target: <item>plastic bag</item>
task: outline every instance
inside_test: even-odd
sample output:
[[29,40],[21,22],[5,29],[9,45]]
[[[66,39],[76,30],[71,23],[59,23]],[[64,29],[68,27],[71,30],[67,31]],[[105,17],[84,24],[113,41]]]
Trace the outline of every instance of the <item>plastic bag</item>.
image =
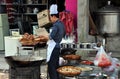
[[66,59],[65,61],[63,57],[59,57],[59,66],[61,66],[67,64],[67,62]]
[[110,66],[103,68],[104,73],[106,73],[110,78],[111,79],[118,79],[118,73],[120,65],[120,60],[116,58],[112,58],[110,54],[110,56],[112,64]]
[[104,50],[102,46],[101,46],[97,53],[94,61],[94,65],[101,67],[106,67],[111,65],[112,64],[110,58],[109,57]]
[[119,67],[119,59],[115,58],[112,58],[110,55],[111,61],[111,65],[102,69],[107,72],[112,72],[117,68]]

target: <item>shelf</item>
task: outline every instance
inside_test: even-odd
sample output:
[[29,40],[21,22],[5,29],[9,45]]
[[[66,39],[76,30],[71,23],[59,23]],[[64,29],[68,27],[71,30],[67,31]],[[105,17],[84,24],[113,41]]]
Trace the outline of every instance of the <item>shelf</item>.
[[[21,22],[25,22],[23,21],[27,22],[25,21],[31,21],[27,24],[31,24],[28,26],[37,25],[38,25],[37,18],[37,14],[34,9],[37,8],[38,10],[38,12],[40,12],[46,9],[48,9],[48,0],[44,0],[47,2],[40,1],[38,0],[38,2],[34,2],[33,0],[33,3],[30,3],[25,0],[16,0],[12,2],[8,1],[10,2],[4,2],[0,3],[0,6],[6,10],[7,14],[9,14],[9,20],[8,18],[9,22],[10,28],[19,27],[19,24],[17,22],[17,18],[19,18]],[[23,27],[25,26],[25,28],[27,23],[25,24],[20,23],[24,26]],[[29,28],[27,25],[27,30]],[[20,29],[22,30],[21,27]],[[12,21],[11,19],[12,17]]]
[[23,15],[37,15],[37,13],[23,13]]
[[[98,49],[88,48],[72,48],[72,49],[85,51],[98,51]],[[62,49],[64,49],[63,47]]]
[[74,48],[77,50],[89,51],[98,51],[98,49],[91,49],[87,48],[89,49],[79,48]]
[[38,24],[38,22],[31,22],[31,24],[39,25]]
[[0,5],[4,6],[8,5],[19,6],[46,6],[48,4],[25,4],[13,3],[1,3]]
[[43,6],[48,4],[21,4],[24,6],[38,6],[43,5]]
[[1,3],[0,5],[6,6],[7,5],[11,5],[18,6],[19,5],[20,6],[22,4],[16,3]]
[[15,23],[9,23],[9,25],[15,25]]
[[17,16],[18,15],[22,15],[22,13],[14,13],[12,14]]
[[94,48],[97,47],[97,43],[80,43],[76,44],[72,43],[62,43],[61,46],[63,48],[73,48],[77,50],[92,51],[97,51],[99,50]]
[[29,15],[27,16],[32,15],[37,16],[37,14],[35,13],[13,13],[13,15]]

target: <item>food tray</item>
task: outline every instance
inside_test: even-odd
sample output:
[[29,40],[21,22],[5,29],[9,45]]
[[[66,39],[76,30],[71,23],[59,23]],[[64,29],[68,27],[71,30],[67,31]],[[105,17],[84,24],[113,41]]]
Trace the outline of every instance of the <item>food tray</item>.
[[74,66],[61,66],[63,67],[59,67],[57,70],[60,74],[64,76],[71,77],[79,75],[81,72],[82,71],[78,68]]
[[68,55],[64,55],[63,58],[66,60],[80,60],[81,58],[81,56],[72,54]]

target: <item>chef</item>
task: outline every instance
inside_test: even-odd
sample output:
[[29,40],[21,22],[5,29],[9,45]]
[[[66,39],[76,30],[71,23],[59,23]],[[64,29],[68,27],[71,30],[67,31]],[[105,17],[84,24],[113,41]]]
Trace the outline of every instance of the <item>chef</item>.
[[56,4],[52,4],[50,7],[50,19],[53,24],[51,28],[49,38],[47,52],[47,57],[48,67],[48,71],[50,79],[59,79],[59,76],[57,70],[56,70],[59,66],[59,62],[60,48],[60,43],[65,34],[65,29],[64,25],[59,19],[59,14],[57,10],[57,5]]

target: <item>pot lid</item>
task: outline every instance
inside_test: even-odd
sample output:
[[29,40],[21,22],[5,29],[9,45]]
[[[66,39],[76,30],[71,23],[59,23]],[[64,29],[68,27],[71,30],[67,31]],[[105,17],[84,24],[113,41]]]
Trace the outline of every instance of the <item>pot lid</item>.
[[120,12],[120,9],[119,8],[112,5],[111,6],[111,1],[108,1],[106,6],[103,7],[96,12],[105,13],[115,13]]

